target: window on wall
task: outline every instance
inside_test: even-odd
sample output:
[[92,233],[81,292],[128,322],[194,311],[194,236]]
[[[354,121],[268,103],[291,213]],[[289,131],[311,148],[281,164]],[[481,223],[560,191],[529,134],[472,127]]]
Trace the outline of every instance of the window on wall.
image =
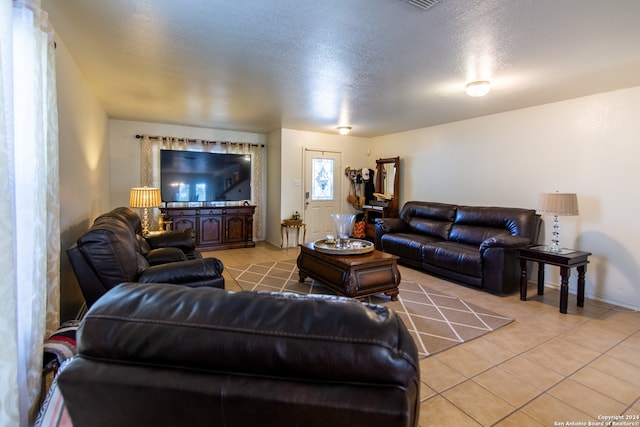
[[313,179],[311,199],[314,200],[334,200],[334,159],[318,158],[312,158],[312,175]]
[[198,201],[203,201],[207,200],[206,193],[206,183],[197,183],[196,186],[196,191],[195,200]]
[[176,200],[179,201],[189,201],[190,194],[190,188],[189,184],[181,183],[180,182],[177,186],[177,193]]

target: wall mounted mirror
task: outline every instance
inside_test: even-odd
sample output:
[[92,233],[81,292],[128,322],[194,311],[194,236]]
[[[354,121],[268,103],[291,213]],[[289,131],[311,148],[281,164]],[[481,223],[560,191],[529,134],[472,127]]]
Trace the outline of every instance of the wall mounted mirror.
[[398,195],[399,189],[399,179],[398,175],[399,167],[399,157],[394,158],[380,159],[376,160],[376,192],[393,196],[394,199]]
[[[365,234],[369,240],[375,239],[375,228],[376,220],[382,218],[391,218],[398,217],[399,211],[400,185],[400,161],[399,157],[389,158],[376,160],[375,183],[375,198],[368,201],[369,205],[364,205],[365,221]],[[377,193],[381,195],[387,197],[380,197]]]
[[383,172],[382,170],[383,178],[383,184],[381,190],[382,193],[389,194],[392,196],[394,195],[394,186],[396,169],[395,164],[389,163],[385,163],[383,166]]

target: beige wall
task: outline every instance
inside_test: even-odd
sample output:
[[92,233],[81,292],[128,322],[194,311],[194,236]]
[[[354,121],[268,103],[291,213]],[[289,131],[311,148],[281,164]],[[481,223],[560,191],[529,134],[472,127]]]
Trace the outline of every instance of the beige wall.
[[[574,192],[578,194],[580,216],[560,218],[560,239],[563,246],[593,252],[587,271],[586,295],[591,297],[640,310],[640,226],[636,223],[640,205],[638,160],[640,156],[640,121],[637,113],[640,109],[640,86],[561,102],[391,135],[373,139],[374,152],[380,157],[401,156],[401,203],[411,200],[425,200],[477,205],[491,205],[536,208],[540,192]],[[547,267],[546,282],[559,284],[559,271]],[[545,217],[544,241],[548,243],[552,218]],[[575,293],[575,270],[570,280],[570,291]]]
[[[369,139],[331,134],[310,132],[287,129],[282,129],[280,135],[280,161],[273,163],[281,166],[278,177],[281,184],[279,190],[279,209],[275,210],[280,216],[273,216],[269,218],[267,240],[280,246],[280,227],[281,219],[288,217],[296,211],[300,212],[304,218],[305,212],[304,207],[303,187],[295,184],[296,179],[304,183],[304,155],[305,149],[341,152],[342,165],[338,166],[339,170],[343,170],[347,167],[360,168],[364,167],[375,168],[375,158],[366,154],[369,146]],[[341,212],[355,213],[354,209],[346,201],[349,189],[349,182],[345,177],[342,181],[342,199]],[[267,203],[271,203],[272,197],[270,193]]]
[[264,200],[266,204],[265,240],[276,244],[280,244],[280,220],[282,217],[282,194],[281,190],[282,186],[282,177],[283,161],[286,165],[286,159],[283,159],[282,152],[282,130],[278,129],[268,134],[266,156],[266,164],[267,182],[265,187],[267,196]]
[[89,226],[98,215],[110,208],[109,159],[107,118],[104,109],[93,94],[62,41],[58,39],[56,53],[57,90],[58,102],[60,174],[61,276],[61,322],[74,318],[84,301],[65,252]]

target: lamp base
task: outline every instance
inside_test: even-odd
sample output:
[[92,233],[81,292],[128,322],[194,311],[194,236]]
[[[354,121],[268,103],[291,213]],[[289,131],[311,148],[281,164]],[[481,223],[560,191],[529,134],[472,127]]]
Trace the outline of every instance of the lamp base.
[[141,224],[142,226],[142,235],[143,237],[147,237],[149,233],[150,222],[149,219],[149,212],[147,207],[146,207],[144,208],[143,209],[143,216]]
[[552,243],[548,250],[550,252],[562,252],[562,247],[560,246],[560,242],[559,238],[560,236],[559,229],[559,224],[558,215],[554,213],[553,222],[553,229],[551,243]]
[[534,246],[529,249],[545,252],[564,255],[565,254],[569,254],[577,251],[570,249],[552,249],[552,247],[546,245],[543,245],[539,246]]

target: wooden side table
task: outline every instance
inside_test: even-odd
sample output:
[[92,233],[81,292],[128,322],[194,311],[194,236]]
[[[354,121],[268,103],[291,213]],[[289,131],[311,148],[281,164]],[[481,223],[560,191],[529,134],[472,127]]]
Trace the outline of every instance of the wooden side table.
[[527,248],[519,249],[519,256],[521,269],[520,292],[520,299],[526,302],[527,286],[527,261],[533,261],[538,263],[538,275],[537,279],[538,289],[538,295],[544,295],[544,268],[545,264],[554,265],[560,267],[561,280],[559,312],[567,314],[568,296],[568,282],[571,268],[576,267],[578,272],[577,306],[584,307],[585,275],[588,258],[592,253],[567,249],[562,249],[560,252],[550,251],[547,246],[533,246]]
[[[286,242],[288,248],[289,236],[289,229],[293,229],[296,230],[296,242],[299,242],[300,238],[300,230],[302,229],[303,234],[302,235],[303,239],[302,240],[304,244],[306,237],[306,225],[302,222],[282,222],[281,225],[281,248],[284,248],[285,242]],[[286,239],[284,238],[286,233]]]

